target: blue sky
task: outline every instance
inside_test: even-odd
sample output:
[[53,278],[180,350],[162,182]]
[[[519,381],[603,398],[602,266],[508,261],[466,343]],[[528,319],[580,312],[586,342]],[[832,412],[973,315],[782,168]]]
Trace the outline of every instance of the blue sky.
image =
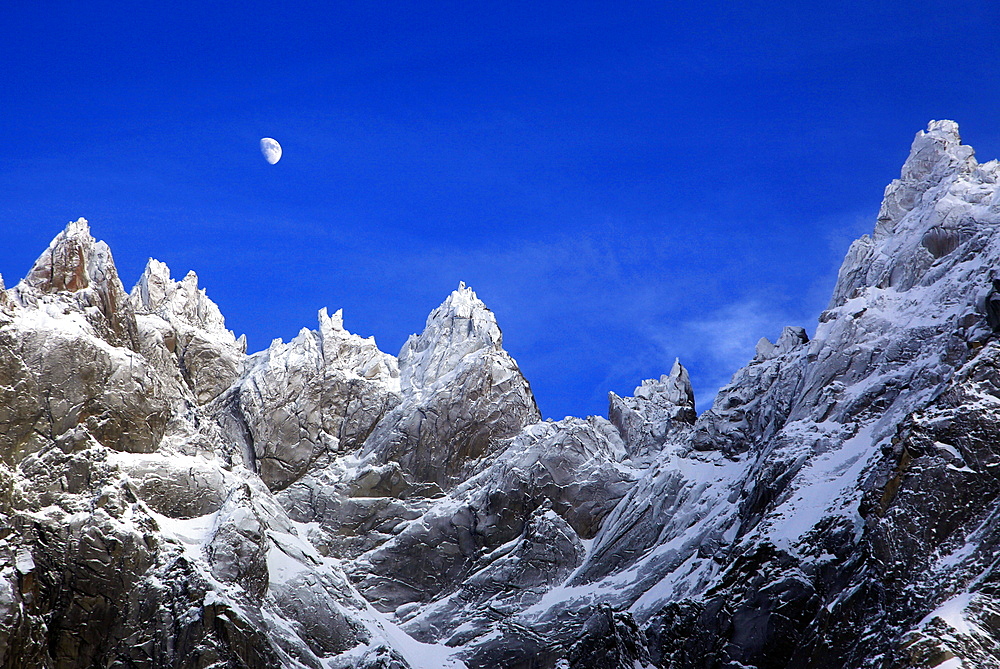
[[[931,119],[953,118],[982,161],[1000,156],[999,7],[982,1],[938,3],[610,3],[564,2],[400,3],[185,3],[144,7],[136,3],[21,3],[5,9],[0,74],[4,152],[0,158],[0,272],[12,286],[65,223],[82,215],[110,246],[128,289],[150,255],[168,263],[177,279],[193,268],[237,334],[246,332],[252,351],[313,325],[319,307],[344,308],[346,326],[393,353],[462,279],[496,312],[508,348],[529,378],[545,417],[606,413],[606,392],[630,393],[640,380],[666,372],[677,355],[690,368],[701,410],[764,335],[775,338],[784,324],[811,327],[828,299],[838,265],[851,239],[871,230],[884,185],[897,176],[913,135]],[[257,152],[263,135],[280,140],[285,156],[272,167]]]

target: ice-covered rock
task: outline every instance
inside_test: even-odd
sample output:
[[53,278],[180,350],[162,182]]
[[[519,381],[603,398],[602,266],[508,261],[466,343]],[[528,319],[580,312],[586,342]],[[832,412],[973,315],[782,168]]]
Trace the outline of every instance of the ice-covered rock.
[[636,458],[649,457],[659,451],[668,438],[694,423],[696,416],[694,395],[688,371],[676,360],[669,375],[662,375],[660,379],[645,380],[635,390],[632,397],[623,398],[612,392],[609,393],[608,418],[621,432],[631,457]]
[[16,299],[21,305],[47,309],[51,312],[58,308],[71,309],[81,314],[98,336],[114,346],[122,346],[138,350],[138,337],[134,315],[127,305],[127,296],[121,283],[109,247],[103,242],[98,242],[91,236],[88,222],[82,218],[68,224],[64,230],[52,240],[48,248],[36,261],[26,277],[14,289]]
[[435,483],[448,489],[474,473],[482,460],[495,452],[524,426],[539,420],[540,416],[529,385],[515,362],[502,347],[502,336],[493,314],[471,289],[462,284],[428,318],[424,332],[410,337],[399,354],[400,385],[403,401],[377,426],[366,442],[363,454],[379,461],[396,460],[415,480]]
[[202,404],[213,399],[230,386],[241,372],[246,350],[246,337],[236,338],[233,332],[226,329],[224,320],[217,306],[208,298],[205,290],[198,287],[198,277],[192,270],[179,282],[171,281],[169,268],[165,264],[150,258],[142,275],[129,296],[129,301],[137,316],[145,347],[142,352],[150,360],[170,368],[169,373],[176,367],[198,402]]
[[325,454],[340,454],[355,450],[362,444],[382,418],[400,402],[399,372],[395,358],[378,350],[374,338],[365,339],[344,330],[339,310],[332,318],[325,308],[319,312],[318,331],[303,330],[288,345],[276,340],[270,348],[251,359],[248,371],[220,402],[221,412],[229,416],[234,440],[244,439],[262,479],[274,490],[285,488],[305,473],[311,464]]
[[[57,237],[29,274],[0,306],[0,634],[0,665],[21,667],[132,666],[204,666],[291,667],[352,666],[355,653],[381,657],[376,648],[401,659],[401,667],[420,667],[422,654],[435,657],[434,666],[458,666],[447,649],[430,648],[408,638],[357,595],[336,559],[319,554],[255,471],[255,459],[234,436],[231,405],[253,374],[269,363],[267,355],[247,362],[243,343],[226,330],[221,316],[191,273],[181,282],[171,282],[166,266],[151,260],[132,296],[125,296],[106,245],[91,238],[86,222],[78,220]],[[339,330],[323,315],[316,369],[376,385],[382,399],[398,391],[394,360],[363,341]],[[335,386],[330,397],[313,397],[318,416],[369,412],[369,395],[353,397],[361,404],[347,412],[348,395]],[[349,442],[346,426],[334,437]]]
[[864,236],[853,243],[842,266],[830,304],[831,308],[839,307],[868,287],[908,289],[919,283],[934,266],[940,266],[936,260],[953,252],[975,235],[977,227],[997,217],[996,187],[997,167],[995,160],[980,166],[976,161],[972,147],[961,144],[957,124],[951,121],[931,121],[927,130],[917,133],[900,177],[887,186],[873,236]]
[[53,315],[44,306],[17,309],[11,321],[0,322],[0,421],[5,427],[0,433],[0,448],[6,461],[15,462],[71,431],[85,429],[111,449],[135,452],[149,452],[155,449],[170,417],[171,407],[169,384],[145,364],[141,356],[130,348],[113,346],[95,333],[92,323],[83,314],[73,311],[61,318]]
[[658,380],[643,381],[632,397],[610,396],[609,417],[540,422],[530,387],[506,351],[493,313],[464,285],[450,295],[395,358],[344,328],[341,312],[320,311],[318,327],[249,357],[192,274],[175,283],[165,265],[151,260],[131,295],[125,296],[106,245],[93,239],[82,218],[60,233],[23,281],[0,298],[0,667],[251,667],[403,669],[514,667],[826,668],[999,666],[1000,498],[1000,166],[977,163],[952,122],[938,121],[917,136],[900,178],[889,185],[874,231],[850,246],[831,301],[810,339],[800,327],[785,328],[774,343],[765,337],[704,414],[696,418],[689,374],[679,363]]
[[[347,568],[362,594],[377,607],[388,612],[413,602],[425,603],[452,592],[466,577],[480,567],[485,555],[522,535],[526,523],[539,508],[551,508],[582,539],[591,539],[599,530],[605,517],[632,486],[637,474],[627,461],[626,450],[616,429],[603,418],[592,417],[588,420],[568,419],[556,423],[544,422],[525,427],[483,470],[428,506],[416,519],[399,524],[392,537],[355,559]],[[425,640],[439,640],[433,635],[420,637]],[[423,632],[429,635],[437,626]]]
[[[456,590],[422,609],[411,604],[397,607],[397,617],[405,618],[404,628],[418,639],[443,639],[448,646],[460,646],[491,631],[500,616],[514,614],[538,602],[547,591],[564,581],[581,562],[585,552],[583,544],[576,532],[548,503],[544,503],[533,511],[519,536],[485,554],[479,559],[473,572],[461,581]],[[405,612],[408,605],[416,615],[407,616]]]
[[[753,360],[719,394],[710,410],[698,418],[687,444],[668,449],[607,519],[584,563],[568,581],[573,589],[545,611],[535,609],[515,619],[558,644],[568,609],[583,611],[599,602],[630,611],[644,632],[656,666],[859,667],[883,661],[889,666],[928,666],[950,656],[984,667],[997,661],[982,637],[970,633],[955,643],[922,639],[917,624],[942,601],[968,591],[967,579],[980,568],[973,556],[993,545],[991,535],[968,531],[984,522],[973,515],[992,513],[992,493],[977,492],[974,461],[985,464],[992,456],[966,454],[962,439],[976,441],[990,428],[940,421],[951,430],[924,447],[910,447],[913,417],[945,399],[964,364],[989,354],[993,332],[985,315],[1000,250],[996,164],[978,165],[950,122],[935,122],[917,138],[900,180],[889,187],[874,235],[855,242],[844,261],[833,297],[810,342],[801,330],[786,330],[775,345],[762,339]],[[982,391],[950,401],[975,415],[991,393]],[[925,452],[934,459],[913,467],[914,458]]]

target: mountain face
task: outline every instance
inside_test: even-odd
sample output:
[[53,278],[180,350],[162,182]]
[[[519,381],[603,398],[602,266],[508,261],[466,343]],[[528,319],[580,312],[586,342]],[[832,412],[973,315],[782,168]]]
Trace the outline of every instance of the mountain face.
[[661,379],[643,381],[632,397],[610,396],[608,416],[542,422],[528,383],[506,350],[494,314],[463,283],[394,357],[344,328],[341,312],[320,311],[317,328],[248,356],[192,273],[175,282],[166,266],[152,259],[132,291],[125,292],[107,245],[95,240],[83,218],[66,226],[18,285],[0,291],[0,667],[76,667],[539,668],[1000,668],[1000,274],[1000,165],[977,162],[952,121],[936,121],[917,135],[900,177],[887,187],[874,232],[852,243],[812,340],[796,326],[758,344],[755,357],[720,391],[711,409],[696,417],[689,375],[679,362]]

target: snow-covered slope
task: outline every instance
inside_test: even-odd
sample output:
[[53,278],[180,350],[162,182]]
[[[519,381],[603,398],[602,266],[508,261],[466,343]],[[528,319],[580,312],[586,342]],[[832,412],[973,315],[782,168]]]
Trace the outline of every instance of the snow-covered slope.
[[495,317],[472,290],[460,284],[395,357],[344,329],[342,313],[320,312],[318,328],[249,356],[192,273],[175,282],[166,266],[152,259],[130,295],[124,292],[107,245],[92,239],[86,220],[71,222],[15,288],[0,291],[0,667],[575,667],[1000,667],[1000,574],[994,566],[1000,539],[1000,309],[1000,166],[978,163],[951,121],[937,121],[917,135],[900,178],[889,185],[873,234],[853,243],[812,340],[797,326],[758,343],[756,355],[719,394],[710,410],[696,418],[689,374],[679,362],[658,380],[642,381],[632,397],[609,396],[609,417],[541,422],[527,381],[505,350]]

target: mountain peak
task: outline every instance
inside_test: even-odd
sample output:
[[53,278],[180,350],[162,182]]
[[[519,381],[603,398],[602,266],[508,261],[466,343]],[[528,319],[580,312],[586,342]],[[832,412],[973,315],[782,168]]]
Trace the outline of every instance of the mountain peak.
[[338,331],[344,331],[343,318],[343,312],[342,308],[335,311],[333,315],[329,315],[327,307],[322,307],[318,313],[318,318],[320,333],[326,329],[330,329]]
[[139,307],[146,311],[154,311],[168,299],[173,285],[170,275],[169,267],[164,263],[153,258],[149,258],[142,275],[133,290]]
[[59,301],[74,309],[79,309],[109,343],[135,348],[138,342],[134,316],[126,304],[127,296],[122,285],[109,247],[102,241],[95,240],[86,219],[80,218],[70,222],[52,241],[47,249],[38,258],[26,276],[14,289],[15,299],[24,306],[54,301]]
[[916,136],[905,166],[888,190],[877,230],[851,245],[830,309],[822,315],[811,340],[801,327],[786,327],[773,343],[767,338],[699,418],[687,370],[678,361],[625,398],[610,393],[608,417],[541,422],[529,384],[502,345],[496,317],[464,282],[447,295],[396,359],[344,328],[342,312],[319,311],[318,327],[248,358],[192,272],[174,282],[166,265],[152,259],[126,303],[107,247],[92,238],[85,219],[68,224],[10,298],[19,303],[8,313],[0,280],[0,515],[6,526],[0,543],[0,582],[0,655],[26,666],[42,666],[181,665],[208,648],[217,666],[352,667],[616,667],[771,667],[1000,666],[996,637],[1000,488],[995,468],[1000,437],[1000,277],[1000,169],[995,161],[977,166],[952,121],[935,121]]
[[430,384],[457,367],[462,359],[469,354],[484,349],[502,351],[502,334],[493,313],[478,297],[474,291],[462,282],[427,318],[424,331],[418,335],[411,335],[400,352],[399,361],[405,385],[421,386]]
[[75,221],[70,221],[65,228],[66,234],[83,234],[90,235],[89,221],[81,216]]
[[681,407],[694,409],[695,401],[693,389],[688,371],[677,358],[673,364],[669,375],[661,375],[659,382],[644,381],[642,385],[636,388],[634,396],[650,398],[654,391],[670,403]]
[[919,131],[914,138],[909,155],[901,171],[901,179],[905,182],[918,182],[936,173],[952,172],[966,168],[975,166],[974,151],[971,147],[962,144],[958,124],[950,120],[932,120],[925,131]]
[[917,133],[900,176],[887,186],[873,233],[860,238],[852,244],[842,266],[829,308],[836,308],[871,287],[888,288],[905,291],[922,282],[942,275],[936,270],[928,275],[933,265],[954,262],[953,253],[971,239],[1000,220],[995,207],[990,205],[996,179],[993,162],[979,166],[973,148],[962,144],[956,122],[944,120],[930,122],[926,130]]
[[91,235],[87,219],[80,218],[71,222],[53,239],[48,248],[36,261],[24,280],[24,284],[35,288],[44,293],[52,293],[62,291],[74,292],[90,287],[92,283],[100,284],[117,281],[117,273],[112,260],[110,250],[104,242],[97,242]]
[[0,308],[8,308],[12,305],[8,294],[6,290],[2,275],[0,275]]
[[688,372],[676,358],[669,375],[663,375],[658,379],[643,380],[635,389],[632,397],[621,397],[610,391],[608,415],[610,422],[617,427],[631,456],[639,458],[647,458],[660,450],[672,433],[690,426],[696,418],[694,393]]
[[926,130],[917,133],[911,145],[910,153],[901,170],[901,176],[886,187],[874,234],[875,240],[880,241],[899,232],[901,221],[925,199],[934,199],[935,195],[925,195],[943,183],[950,183],[962,175],[967,175],[973,171],[977,164],[973,147],[961,144],[958,123],[948,120],[930,121]]
[[460,282],[458,288],[450,294],[443,303],[428,316],[427,326],[431,325],[432,321],[451,320],[457,318],[471,320],[472,329],[479,333],[484,334],[497,346],[502,346],[501,335],[494,315],[471,287],[467,287],[465,282]]
[[178,318],[190,325],[218,334],[228,343],[235,341],[235,336],[225,328],[225,321],[217,305],[208,297],[205,289],[199,289],[197,273],[189,271],[182,280],[176,282],[171,279],[169,267],[163,262],[150,258],[142,275],[132,290],[130,298],[137,312],[154,313],[168,320]]

